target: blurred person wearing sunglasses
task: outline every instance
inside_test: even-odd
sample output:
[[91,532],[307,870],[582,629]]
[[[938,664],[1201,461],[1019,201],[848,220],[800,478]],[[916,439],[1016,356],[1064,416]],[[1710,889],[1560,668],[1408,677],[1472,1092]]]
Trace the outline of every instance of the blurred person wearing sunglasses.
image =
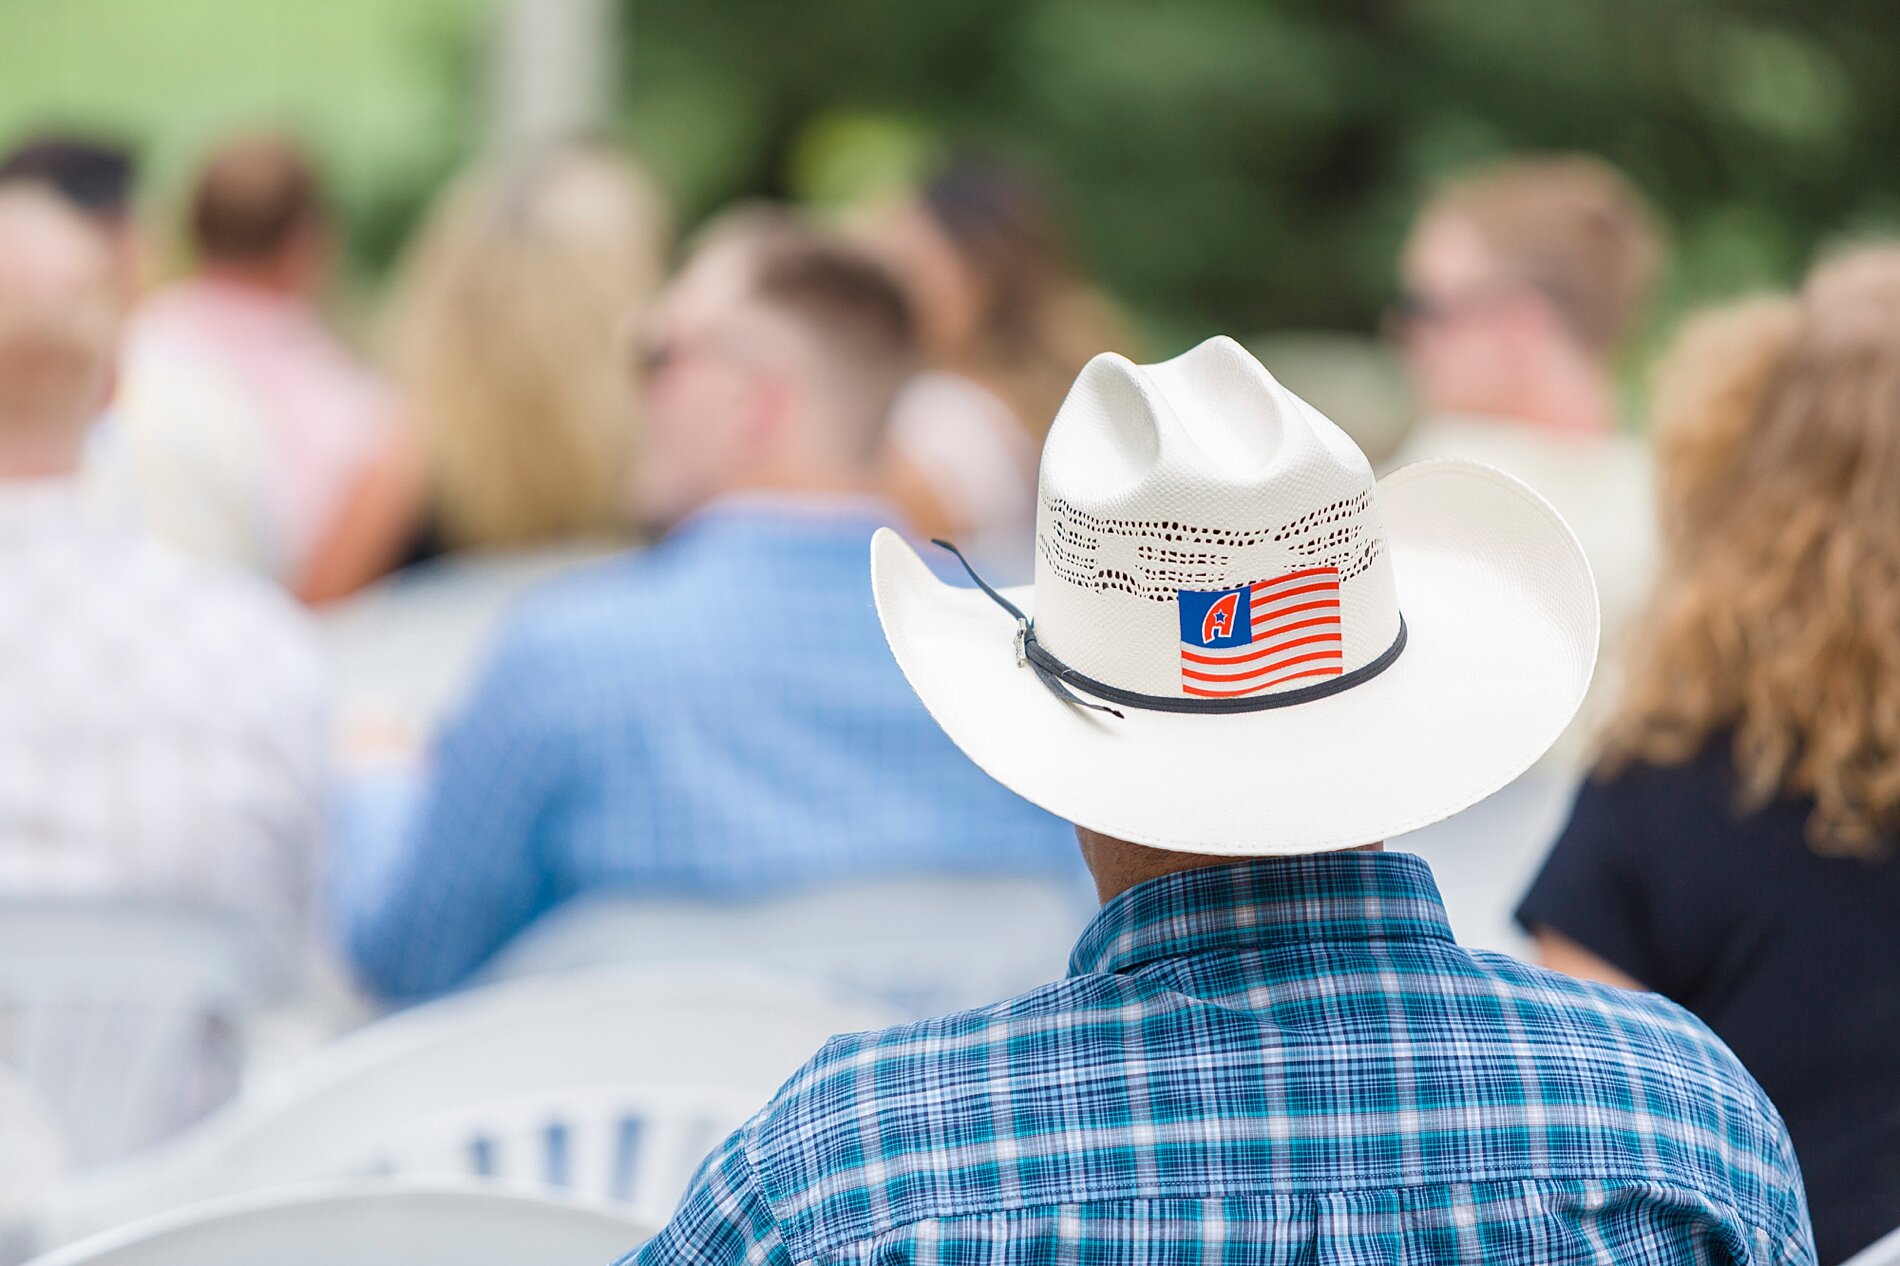
[[[1650,464],[1642,442],[1623,432],[1612,362],[1642,314],[1664,257],[1660,231],[1641,196],[1619,172],[1596,158],[1574,155],[1511,159],[1460,178],[1439,191],[1420,212],[1401,257],[1402,292],[1387,322],[1413,381],[1423,413],[1389,464],[1394,467],[1429,458],[1454,457],[1485,461],[1523,479],[1553,503],[1575,530],[1592,565],[1602,601],[1604,652],[1598,675],[1608,684],[1619,672],[1622,636],[1648,587],[1655,556]],[[1581,757],[1581,738],[1602,711],[1598,689],[1559,751],[1561,762],[1574,766]]]
[[1068,875],[1075,865],[1060,823],[989,781],[937,730],[884,651],[864,566],[873,532],[898,516],[875,496],[877,456],[892,401],[915,366],[911,313],[899,288],[869,257],[774,213],[756,212],[715,225],[661,301],[640,360],[644,435],[635,499],[661,540],[649,549],[591,566],[526,599],[502,633],[471,698],[439,734],[418,812],[393,851],[339,871],[340,934],[366,982],[389,998],[410,999],[453,987],[539,916],[582,893],[752,897],[847,878],[924,873]]

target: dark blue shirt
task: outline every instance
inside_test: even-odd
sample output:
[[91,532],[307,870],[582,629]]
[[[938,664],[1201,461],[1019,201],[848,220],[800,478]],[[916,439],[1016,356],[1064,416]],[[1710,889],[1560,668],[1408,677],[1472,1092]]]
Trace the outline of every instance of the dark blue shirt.
[[1839,1262],[1900,1224],[1900,857],[1891,849],[1874,861],[1820,856],[1804,839],[1812,801],[1790,798],[1744,814],[1726,736],[1678,767],[1634,766],[1612,779],[1585,783],[1559,842],[1517,914],[1527,928],[1550,927],[1698,1015],[1729,1045],[1781,1110],[1802,1163],[1821,1261]]

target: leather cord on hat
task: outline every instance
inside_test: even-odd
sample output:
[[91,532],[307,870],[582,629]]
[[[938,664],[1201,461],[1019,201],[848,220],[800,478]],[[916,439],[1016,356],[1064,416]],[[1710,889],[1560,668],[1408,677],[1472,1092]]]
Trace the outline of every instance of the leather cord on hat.
[[1146,710],[1179,713],[1226,714],[1272,710],[1329,697],[1374,678],[1395,663],[1407,645],[1408,631],[1402,612],[1394,642],[1376,658],[1361,667],[1311,686],[1270,694],[1224,699],[1157,696],[1128,691],[1095,680],[1064,664],[1037,641],[1032,619],[980,577],[959,549],[948,541],[933,538],[931,543],[945,549],[957,558],[976,585],[1016,620],[1018,661],[1032,668],[1045,687],[1067,703],[1126,719],[1119,709],[1079,698],[1076,689],[1100,699]]
[[1124,713],[1115,708],[1090,702],[1079,697],[1062,683],[1062,677],[1073,672],[1042,649],[1035,639],[1032,622],[1027,615],[983,579],[957,547],[946,540],[933,538],[931,543],[947,550],[954,555],[978,587],[994,601],[1013,616],[1017,622],[1017,648],[1019,663],[1027,664],[1050,692],[1072,705],[1106,713],[1124,720]]

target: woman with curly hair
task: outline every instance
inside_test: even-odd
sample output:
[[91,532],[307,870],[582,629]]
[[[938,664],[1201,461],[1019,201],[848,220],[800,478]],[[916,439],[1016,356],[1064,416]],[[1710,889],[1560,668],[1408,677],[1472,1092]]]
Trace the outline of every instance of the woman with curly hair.
[[1821,1261],[1840,1261],[1900,1223],[1900,855],[1900,385],[1900,245],[1860,249],[1818,267],[1797,296],[1749,301],[1692,321],[1663,363],[1655,402],[1664,563],[1597,774],[1580,790],[1571,819],[1518,913],[1550,967],[1628,987],[1650,987],[1692,1010],[1734,1049],[1784,1115],[1805,1174]]

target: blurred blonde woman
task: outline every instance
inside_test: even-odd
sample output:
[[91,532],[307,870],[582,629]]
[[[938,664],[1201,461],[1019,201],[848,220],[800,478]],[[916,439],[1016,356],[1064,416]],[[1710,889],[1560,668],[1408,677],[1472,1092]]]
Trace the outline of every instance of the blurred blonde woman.
[[393,568],[447,551],[509,549],[623,536],[633,518],[625,493],[636,426],[621,332],[649,306],[662,280],[668,221],[655,186],[630,160],[598,147],[567,147],[474,169],[449,188],[431,211],[401,271],[390,311],[389,346],[406,424],[400,440],[358,488],[340,525],[316,554],[299,591],[315,603],[344,596]]
[[1550,966],[1624,986],[1653,988],[1689,1008],[1725,1039],[1783,1112],[1805,1174],[1821,1261],[1841,1261],[1900,1222],[1900,858],[1893,847],[1900,832],[1900,245],[1862,249],[1819,267],[1798,295],[1747,302],[1690,323],[1663,365],[1655,398],[1664,562],[1598,776],[1580,791],[1570,822],[1519,912]]

